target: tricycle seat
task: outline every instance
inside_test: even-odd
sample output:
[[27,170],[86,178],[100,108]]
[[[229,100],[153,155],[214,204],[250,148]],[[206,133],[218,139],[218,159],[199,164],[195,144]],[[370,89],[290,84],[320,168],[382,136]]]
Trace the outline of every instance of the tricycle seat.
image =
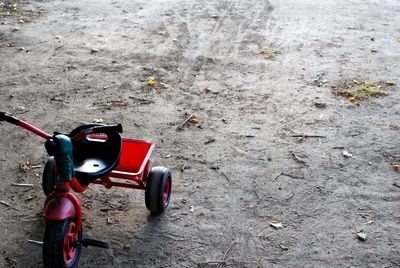
[[[106,175],[118,166],[122,147],[122,138],[118,132],[111,132],[104,135],[93,134],[89,135],[73,143],[74,148],[73,150],[74,170],[76,179],[83,185],[87,185],[91,182]],[[86,128],[92,127],[97,125],[90,124],[88,125],[84,125],[77,128],[70,133],[70,137],[72,137],[81,131]]]

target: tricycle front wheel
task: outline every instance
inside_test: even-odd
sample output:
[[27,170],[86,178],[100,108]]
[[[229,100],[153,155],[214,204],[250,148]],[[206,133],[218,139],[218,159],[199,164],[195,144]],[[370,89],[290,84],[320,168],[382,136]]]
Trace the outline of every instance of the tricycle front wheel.
[[76,222],[72,219],[66,219],[61,221],[48,221],[46,225],[43,247],[43,261],[44,267],[49,268],[72,268],[77,267],[81,251],[82,227],[77,236],[75,234]]
[[148,175],[145,192],[145,200],[146,206],[151,212],[155,214],[159,214],[163,212],[168,206],[170,202],[172,183],[172,179],[170,170],[164,167],[153,167],[150,171]]

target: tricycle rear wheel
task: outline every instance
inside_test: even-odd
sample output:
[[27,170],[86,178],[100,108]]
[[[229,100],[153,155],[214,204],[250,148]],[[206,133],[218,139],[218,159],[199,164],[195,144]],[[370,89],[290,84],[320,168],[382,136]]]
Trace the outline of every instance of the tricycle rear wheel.
[[54,158],[55,157],[50,157],[47,161],[44,168],[43,172],[42,181],[42,188],[46,196],[47,196],[54,191],[54,189],[56,181],[56,162]]
[[77,267],[81,251],[82,227],[77,236],[74,238],[76,224],[73,219],[66,219],[61,221],[48,221],[46,225],[43,247],[43,261],[44,267],[49,268],[72,268]]
[[164,167],[153,167],[150,171],[148,175],[145,192],[145,199],[146,207],[154,214],[159,214],[165,211],[168,206],[170,202],[172,183],[172,179],[170,170]]

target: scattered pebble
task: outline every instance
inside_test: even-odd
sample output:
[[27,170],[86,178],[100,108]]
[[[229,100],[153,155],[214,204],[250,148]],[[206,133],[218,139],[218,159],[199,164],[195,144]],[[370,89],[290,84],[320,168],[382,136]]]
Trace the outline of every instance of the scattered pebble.
[[350,158],[354,155],[351,154],[346,150],[345,149],[342,153],[343,156],[347,158]]
[[316,102],[314,103],[315,107],[320,108],[322,109],[327,107],[327,103],[321,102]]
[[160,86],[161,88],[165,89],[169,88],[169,85],[165,83],[162,83],[161,81]]
[[212,164],[210,168],[210,169],[217,170],[219,169],[219,166],[216,164]]
[[272,228],[278,229],[283,228],[283,226],[281,222],[277,220],[272,220],[269,222],[269,226],[274,227]]
[[357,233],[357,238],[361,241],[365,241],[367,237],[367,234],[363,232],[365,231],[362,230],[358,232]]

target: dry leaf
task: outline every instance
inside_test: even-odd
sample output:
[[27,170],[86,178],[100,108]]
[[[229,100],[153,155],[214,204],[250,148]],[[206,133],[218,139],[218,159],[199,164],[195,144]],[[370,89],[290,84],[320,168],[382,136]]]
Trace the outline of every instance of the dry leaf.
[[276,57],[278,55],[282,54],[282,51],[280,49],[276,48],[264,48],[259,51],[259,54],[263,55],[265,58],[270,59]]
[[191,123],[197,126],[200,126],[201,124],[201,122],[199,118],[195,116],[193,116],[190,120]]
[[12,11],[16,11],[17,9],[17,4],[15,3],[11,5],[10,8]]
[[12,32],[16,32],[20,30],[20,28],[18,27],[14,27],[9,30]]
[[99,118],[98,119],[94,119],[93,122],[96,123],[103,123],[103,119]]
[[25,173],[29,171],[30,170],[29,163],[30,162],[20,162],[19,160],[18,164],[19,162],[19,170]]
[[282,228],[283,228],[283,226],[281,222],[276,220],[271,220],[269,223],[269,225],[277,229]]
[[399,171],[400,165],[400,163],[392,163],[391,166],[393,171],[397,171],[395,172]]
[[153,86],[157,83],[155,82],[157,81],[151,79],[147,80],[147,85],[149,86]]
[[356,96],[352,96],[348,98],[349,101],[354,102],[356,100]]
[[400,38],[399,36],[396,40],[400,43]]
[[99,52],[99,50],[95,48],[92,48],[91,50],[91,54],[93,54]]

